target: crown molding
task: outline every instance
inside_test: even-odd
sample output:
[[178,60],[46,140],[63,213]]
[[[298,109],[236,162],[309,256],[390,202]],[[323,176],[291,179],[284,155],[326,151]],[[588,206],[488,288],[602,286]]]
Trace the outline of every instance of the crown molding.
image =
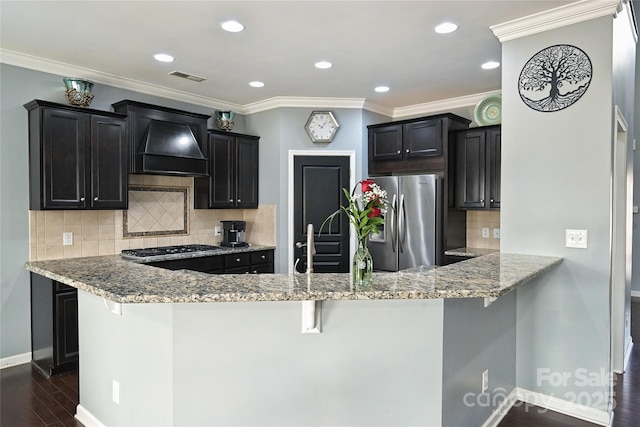
[[403,107],[396,108],[393,113],[393,117],[394,119],[435,113],[446,112],[453,109],[474,106],[486,97],[490,95],[501,94],[501,90],[498,90],[465,96],[447,99],[426,103]]
[[503,42],[574,24],[609,15],[616,16],[622,9],[622,4],[621,0],[582,0],[577,2],[562,6],[525,17],[492,26],[490,28],[499,41]]
[[243,109],[246,114],[256,113],[276,108],[333,108],[362,109],[365,103],[365,98],[355,98],[311,97],[274,97],[268,99],[244,105]]
[[57,75],[82,77],[97,83],[133,91],[206,107],[217,109],[242,112],[242,106],[220,100],[147,83],[132,79],[78,66],[8,50],[0,49],[0,62],[6,64]]
[[454,108],[466,107],[475,105],[486,96],[495,92],[490,92],[414,105],[392,109],[375,104],[363,98],[301,97],[275,97],[244,105],[231,103],[216,99],[176,90],[90,69],[4,49],[0,49],[0,63],[6,64],[62,76],[76,76],[88,79],[96,83],[133,91],[214,109],[229,110],[234,111],[239,114],[251,114],[278,108],[326,108],[363,109],[392,118],[422,115]]

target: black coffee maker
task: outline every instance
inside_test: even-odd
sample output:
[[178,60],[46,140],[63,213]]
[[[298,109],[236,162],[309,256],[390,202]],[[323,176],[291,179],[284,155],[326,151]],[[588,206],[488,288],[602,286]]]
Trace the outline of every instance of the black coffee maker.
[[220,245],[227,247],[238,247],[247,246],[248,244],[245,240],[246,221],[237,220],[232,220],[228,221],[221,221],[223,230],[223,239]]

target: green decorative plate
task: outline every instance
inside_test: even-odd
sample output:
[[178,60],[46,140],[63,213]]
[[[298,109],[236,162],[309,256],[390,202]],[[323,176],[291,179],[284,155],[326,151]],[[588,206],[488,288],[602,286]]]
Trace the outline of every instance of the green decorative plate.
[[501,95],[489,95],[482,100],[475,106],[474,113],[474,120],[478,126],[501,124]]

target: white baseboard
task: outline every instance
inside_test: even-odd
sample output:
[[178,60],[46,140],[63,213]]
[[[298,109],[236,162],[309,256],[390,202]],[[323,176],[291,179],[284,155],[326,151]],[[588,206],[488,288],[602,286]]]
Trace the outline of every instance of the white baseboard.
[[2,369],[27,363],[30,363],[32,359],[32,353],[30,352],[25,353],[0,359],[0,369]]
[[636,298],[640,298],[640,291],[636,291],[632,290],[631,289],[630,296]]
[[590,422],[596,424],[604,426],[611,426],[611,416],[607,411],[599,410],[586,406],[547,395],[520,388],[517,388],[517,399],[528,404],[537,406]]
[[75,418],[76,419],[81,422],[84,426],[89,427],[105,427],[105,425],[103,424],[87,410],[83,406],[79,404],[77,405]]
[[493,412],[489,418],[483,423],[482,427],[497,427],[501,421],[504,417],[514,405],[518,399],[517,398],[517,390],[515,387],[512,391],[501,403]]

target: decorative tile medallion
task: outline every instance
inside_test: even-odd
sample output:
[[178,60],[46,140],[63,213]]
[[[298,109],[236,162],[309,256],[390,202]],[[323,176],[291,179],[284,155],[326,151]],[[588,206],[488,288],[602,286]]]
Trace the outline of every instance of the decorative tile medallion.
[[123,237],[161,236],[174,235],[188,235],[188,212],[187,208],[188,192],[188,187],[133,186],[129,186],[129,209],[123,211]]

